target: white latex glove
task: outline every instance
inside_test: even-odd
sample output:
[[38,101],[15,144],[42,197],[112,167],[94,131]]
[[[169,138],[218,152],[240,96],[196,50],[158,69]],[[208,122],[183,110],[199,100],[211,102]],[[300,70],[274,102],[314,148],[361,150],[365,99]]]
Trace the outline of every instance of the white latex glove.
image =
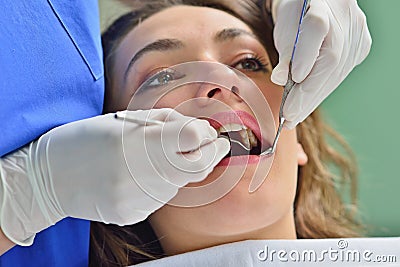
[[[29,146],[5,157],[0,160],[1,181],[0,200],[0,217],[1,229],[10,240],[21,245],[30,245],[36,233],[66,217],[72,217],[123,225],[136,223],[144,219],[176,195],[179,188],[190,182],[197,182],[203,180],[229,151],[230,147],[228,140],[217,138],[217,134],[207,121],[184,116],[170,108],[146,111],[128,111],[129,116],[148,118],[166,122],[162,125],[142,126],[114,118],[114,114],[109,114],[67,124],[51,130]],[[143,191],[141,187],[151,191],[151,195]],[[190,164],[185,164],[190,158]]]
[[[297,83],[289,94],[284,107],[283,114],[286,120],[285,126],[291,129],[306,118],[332,91],[336,89],[356,65],[360,64],[369,53],[372,41],[367,25],[365,15],[359,7],[356,0],[311,0],[309,8],[303,20],[299,37],[292,65],[292,78]],[[275,23],[274,35],[275,45],[279,54],[279,63],[273,71],[271,80],[278,85],[285,85],[288,78],[288,69],[299,21],[303,0],[272,0],[272,12]]]

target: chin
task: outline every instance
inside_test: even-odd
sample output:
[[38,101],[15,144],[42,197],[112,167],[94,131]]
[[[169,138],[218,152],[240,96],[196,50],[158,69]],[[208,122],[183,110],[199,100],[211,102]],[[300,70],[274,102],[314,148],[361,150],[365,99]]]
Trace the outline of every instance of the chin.
[[[206,205],[199,207],[185,209],[176,212],[186,213],[188,220],[193,222],[192,226],[203,234],[219,236],[228,236],[252,234],[268,227],[279,221],[292,207],[292,197],[287,195],[288,191],[283,188],[279,189],[273,181],[278,179],[269,179],[272,177],[266,177],[266,179],[259,189],[252,193],[248,192],[249,185],[255,171],[257,165],[248,165],[245,170],[241,179],[233,189],[227,194],[216,201]],[[217,178],[223,169],[217,167],[209,176],[206,180],[209,182]]]

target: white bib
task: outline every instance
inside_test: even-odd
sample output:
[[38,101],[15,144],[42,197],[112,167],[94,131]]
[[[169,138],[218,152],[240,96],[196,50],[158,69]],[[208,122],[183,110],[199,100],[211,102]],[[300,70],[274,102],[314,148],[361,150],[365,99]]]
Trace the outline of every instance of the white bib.
[[357,238],[335,239],[312,239],[290,240],[251,240],[227,244],[181,254],[143,263],[135,266],[146,267],[209,267],[214,267],[281,266],[375,266],[379,267],[392,266],[400,266],[400,237],[394,238]]

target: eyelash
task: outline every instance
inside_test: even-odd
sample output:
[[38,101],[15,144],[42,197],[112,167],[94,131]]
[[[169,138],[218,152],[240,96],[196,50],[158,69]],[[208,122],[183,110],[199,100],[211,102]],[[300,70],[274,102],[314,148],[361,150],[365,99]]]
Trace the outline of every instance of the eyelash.
[[[264,72],[268,72],[267,66],[270,64],[266,63],[264,58],[257,55],[247,55],[241,59],[236,62],[236,63],[231,65],[232,68],[236,68],[237,70],[237,65],[247,60],[252,60],[256,63],[257,67],[258,68],[254,70],[244,69],[239,69],[239,71],[245,72],[249,71],[254,72],[260,72],[260,71]],[[170,70],[169,71],[167,67],[163,68],[159,68],[162,69],[154,74],[150,75],[150,77],[153,76],[153,79],[150,80],[145,79],[145,81],[146,86],[153,87],[157,87],[157,85],[151,86],[151,83],[155,81],[158,76],[159,75],[166,74],[175,75],[175,73],[171,73]]]
[[[155,82],[160,78],[163,78],[163,75],[168,75],[174,79],[172,81],[183,78],[186,75],[177,72],[177,71],[169,69],[168,67],[164,67],[159,69],[162,69],[158,71],[150,76],[150,78],[146,78],[144,83],[140,86],[144,86],[150,88],[155,88],[161,85],[161,84],[152,84]],[[170,81],[166,81],[167,84]],[[160,82],[162,83],[162,81],[158,81]]]
[[266,60],[262,57],[257,55],[250,55],[241,59],[231,66],[231,67],[236,68],[236,66],[246,60],[254,60],[258,67],[256,70],[248,70],[244,69],[244,71],[250,71],[257,72],[261,71],[264,72],[268,72],[268,70],[267,68],[269,64],[264,61]]

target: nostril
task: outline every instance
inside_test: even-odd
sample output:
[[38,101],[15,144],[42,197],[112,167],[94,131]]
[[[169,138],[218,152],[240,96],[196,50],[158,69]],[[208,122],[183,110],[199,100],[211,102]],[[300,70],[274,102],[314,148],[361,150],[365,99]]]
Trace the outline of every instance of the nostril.
[[237,95],[239,94],[239,88],[235,86],[232,86],[231,90],[232,92],[233,93]]
[[219,88],[215,88],[211,90],[207,93],[207,97],[212,98],[216,93],[216,92],[220,90]]

